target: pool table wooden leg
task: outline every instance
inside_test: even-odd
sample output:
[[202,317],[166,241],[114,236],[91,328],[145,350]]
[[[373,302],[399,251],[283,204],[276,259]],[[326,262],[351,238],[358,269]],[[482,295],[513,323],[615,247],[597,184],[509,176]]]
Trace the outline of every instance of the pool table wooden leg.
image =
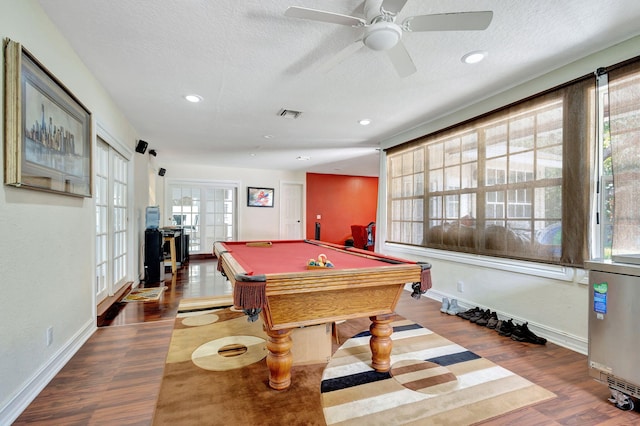
[[292,340],[290,336],[292,329],[278,330],[270,330],[265,326],[265,330],[269,338],[266,345],[268,350],[266,362],[269,369],[269,386],[276,390],[283,390],[289,388],[291,381],[291,370],[293,358],[292,354],[290,350],[292,346]]
[[372,367],[379,372],[386,372],[390,370],[390,356],[392,349],[393,343],[390,336],[393,334],[393,328],[390,323],[392,322],[393,315],[385,315],[371,316],[370,319],[372,322],[370,329],[371,336],[370,341],[370,345],[372,356]]

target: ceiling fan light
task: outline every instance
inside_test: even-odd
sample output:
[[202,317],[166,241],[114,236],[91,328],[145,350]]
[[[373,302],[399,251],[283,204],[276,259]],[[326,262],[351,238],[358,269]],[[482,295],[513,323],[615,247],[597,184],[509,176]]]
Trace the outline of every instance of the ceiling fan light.
[[381,21],[367,27],[366,33],[363,39],[363,43],[372,50],[381,51],[388,50],[394,47],[400,40],[402,35],[402,31],[400,27],[392,22]]

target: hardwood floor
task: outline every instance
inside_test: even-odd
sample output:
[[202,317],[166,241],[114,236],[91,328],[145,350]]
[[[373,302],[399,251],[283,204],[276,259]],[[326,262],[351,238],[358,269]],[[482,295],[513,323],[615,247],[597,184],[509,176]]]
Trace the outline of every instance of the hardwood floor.
[[[150,425],[153,414],[177,307],[181,298],[228,294],[232,289],[216,270],[215,259],[193,259],[172,278],[169,273],[164,284],[168,288],[160,302],[124,303],[103,321],[104,326],[99,329],[22,414],[14,425]],[[435,332],[555,393],[557,398],[481,423],[493,425],[621,425],[640,424],[640,413],[620,411],[607,401],[609,392],[606,386],[595,381],[587,375],[587,357],[550,343],[542,346],[516,342],[498,335],[495,331],[470,323],[458,317],[440,313],[440,303],[423,296],[420,300],[413,299],[405,291],[397,307],[398,314],[417,322]],[[339,326],[341,343],[353,334],[348,322]]]

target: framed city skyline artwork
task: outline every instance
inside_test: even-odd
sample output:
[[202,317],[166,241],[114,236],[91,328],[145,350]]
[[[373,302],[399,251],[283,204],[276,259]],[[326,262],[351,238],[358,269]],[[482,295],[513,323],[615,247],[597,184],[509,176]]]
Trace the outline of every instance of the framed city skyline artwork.
[[18,43],[5,39],[5,184],[19,187],[46,191],[81,197],[92,197],[91,173],[91,113],[76,99],[74,95],[40,64],[35,58]]

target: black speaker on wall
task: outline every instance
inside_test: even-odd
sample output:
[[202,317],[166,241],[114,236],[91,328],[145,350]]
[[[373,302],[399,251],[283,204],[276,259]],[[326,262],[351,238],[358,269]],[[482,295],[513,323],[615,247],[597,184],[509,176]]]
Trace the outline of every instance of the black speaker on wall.
[[144,154],[148,146],[148,144],[146,141],[140,140],[139,140],[135,148],[135,151],[139,153]]
[[166,169],[164,168],[160,168],[158,172],[159,176],[164,176],[166,172]]

